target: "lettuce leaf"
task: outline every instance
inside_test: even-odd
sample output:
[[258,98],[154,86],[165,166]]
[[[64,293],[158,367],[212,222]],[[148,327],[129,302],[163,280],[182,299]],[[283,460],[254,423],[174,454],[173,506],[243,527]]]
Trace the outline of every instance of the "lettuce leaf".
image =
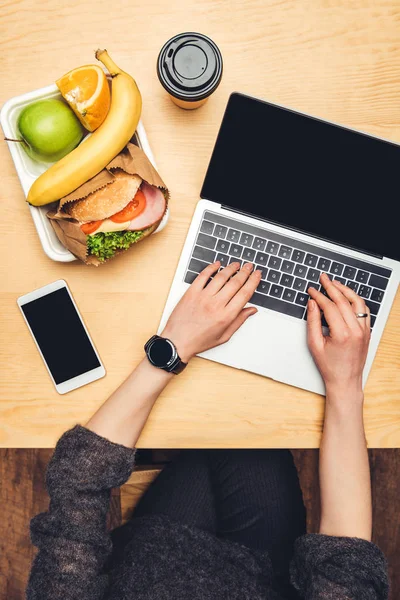
[[142,238],[146,231],[128,231],[111,232],[102,232],[92,235],[88,235],[87,240],[88,253],[97,257],[101,262],[113,256],[117,250],[127,249]]

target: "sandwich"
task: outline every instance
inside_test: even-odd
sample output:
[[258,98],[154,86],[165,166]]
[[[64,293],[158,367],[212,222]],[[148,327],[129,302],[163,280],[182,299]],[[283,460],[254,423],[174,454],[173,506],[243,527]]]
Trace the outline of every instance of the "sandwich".
[[111,258],[117,251],[127,249],[133,244],[154,231],[161,221],[166,210],[166,197],[161,189],[146,182],[138,175],[131,175],[120,169],[113,171],[114,179],[111,183],[91,193],[83,199],[63,205],[63,211],[78,223],[81,230],[87,237],[87,246],[88,254],[96,257],[101,261]]
[[112,258],[157,230],[167,211],[169,192],[160,176],[144,152],[135,144],[129,143],[100,173],[60,200],[57,208],[50,210],[47,215],[61,244],[85,264],[97,266]]

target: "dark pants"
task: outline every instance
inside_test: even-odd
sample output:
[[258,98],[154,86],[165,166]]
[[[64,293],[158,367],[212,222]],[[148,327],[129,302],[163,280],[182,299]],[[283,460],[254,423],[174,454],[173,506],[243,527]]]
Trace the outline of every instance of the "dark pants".
[[291,453],[286,450],[184,450],[163,470],[144,495],[135,510],[133,517],[158,514],[166,515],[171,519],[206,531],[219,537],[239,543],[252,549],[269,553],[279,589],[288,598],[297,597],[288,584],[288,572],[295,539],[306,532],[305,510],[296,470]]

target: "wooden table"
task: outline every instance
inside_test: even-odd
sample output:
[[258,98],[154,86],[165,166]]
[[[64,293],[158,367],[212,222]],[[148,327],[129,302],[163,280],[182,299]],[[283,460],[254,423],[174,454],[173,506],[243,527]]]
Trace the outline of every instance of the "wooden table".
[[[0,144],[1,161],[0,280],[1,291],[0,312],[2,383],[1,387],[0,444],[5,447],[52,447],[61,433],[77,422],[84,423],[141,358],[143,342],[156,330],[230,91],[237,90],[400,142],[400,4],[395,0],[381,0],[357,2],[242,0],[158,0],[121,2],[89,1],[55,3],[48,0],[22,0],[18,3],[2,2],[0,104],[11,97],[46,85],[77,65],[94,62],[93,50],[104,45],[119,65],[136,77],[144,98],[143,119],[160,172],[171,189],[171,218],[166,230],[115,261],[96,269],[76,263],[54,263],[44,255],[6,145]],[[159,400],[140,439],[140,447],[315,447],[319,445],[324,405],[322,397],[254,375],[196,358],[188,369],[171,384]],[[56,393],[16,306],[16,297],[59,278],[66,278],[102,357],[108,373],[106,378],[62,397]],[[197,111],[185,112],[172,104],[156,79],[155,64],[160,46],[175,33],[192,30],[203,32],[218,42],[224,58],[224,75],[221,86],[209,102]],[[398,294],[366,388],[366,425],[370,447],[400,447],[400,298]]]

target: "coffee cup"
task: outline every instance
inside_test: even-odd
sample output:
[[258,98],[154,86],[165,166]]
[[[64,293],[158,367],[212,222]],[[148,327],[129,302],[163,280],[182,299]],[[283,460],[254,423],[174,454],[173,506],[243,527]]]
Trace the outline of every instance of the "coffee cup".
[[222,78],[223,64],[221,52],[216,44],[209,38],[202,34],[189,32],[176,35],[165,43],[159,54],[157,62],[157,73],[160,81],[174,103],[184,109],[195,109],[203,105],[217,88]]

